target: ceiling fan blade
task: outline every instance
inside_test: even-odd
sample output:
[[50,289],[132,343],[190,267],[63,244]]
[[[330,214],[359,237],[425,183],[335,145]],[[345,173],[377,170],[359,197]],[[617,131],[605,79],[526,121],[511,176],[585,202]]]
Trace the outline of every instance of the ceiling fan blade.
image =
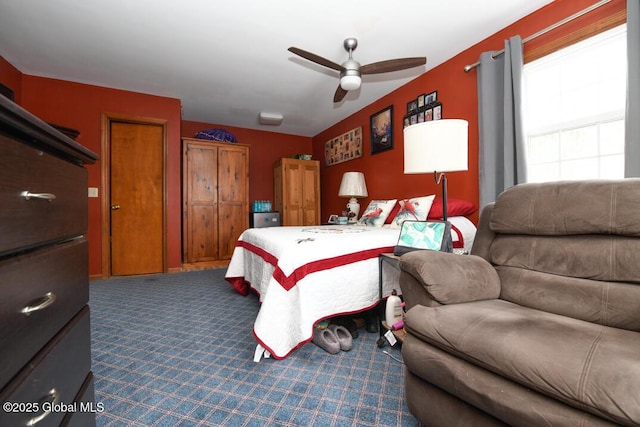
[[339,71],[343,70],[342,66],[322,57],[307,51],[295,47],[291,47],[287,50],[293,53],[308,60],[323,66]]
[[334,95],[333,102],[336,103],[342,101],[348,92],[348,91],[343,89],[339,84]]
[[402,70],[426,64],[426,57],[414,57],[410,58],[405,58],[395,59],[377,62],[361,66],[360,70],[361,74],[375,74],[396,71]]

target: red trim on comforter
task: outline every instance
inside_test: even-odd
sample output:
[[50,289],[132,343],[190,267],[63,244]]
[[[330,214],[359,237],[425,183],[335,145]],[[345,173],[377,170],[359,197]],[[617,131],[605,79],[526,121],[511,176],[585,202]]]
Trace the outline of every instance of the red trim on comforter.
[[463,249],[464,247],[464,238],[463,234],[455,225],[451,224],[452,229],[456,234],[458,238],[458,240],[453,242],[453,248],[458,249]]
[[[375,248],[313,261],[297,268],[288,276],[277,266],[278,259],[273,255],[261,248],[245,241],[238,241],[236,245],[259,256],[266,262],[274,266],[273,276],[276,280],[284,289],[288,291],[294,287],[297,283],[307,275],[312,273],[337,267],[377,257],[381,253],[386,253],[393,252],[394,246]],[[225,278],[236,290],[243,295],[247,295],[249,290],[250,284],[243,277]]]

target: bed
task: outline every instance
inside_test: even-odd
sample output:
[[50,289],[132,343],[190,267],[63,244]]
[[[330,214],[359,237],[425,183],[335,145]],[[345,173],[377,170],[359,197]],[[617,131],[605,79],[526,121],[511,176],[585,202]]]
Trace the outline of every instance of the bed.
[[[378,254],[392,252],[398,238],[399,230],[387,226],[379,227],[366,227],[354,225],[326,225],[322,226],[254,228],[245,230],[239,237],[225,276],[226,280],[243,296],[253,291],[259,295],[261,305],[252,330],[258,343],[256,354],[263,349],[276,359],[286,358],[293,351],[312,339],[313,327],[317,321],[333,316],[364,311],[375,306],[379,300],[379,275]],[[462,216],[450,217],[454,248],[469,251],[475,236],[476,227],[470,220]],[[393,288],[397,288],[397,272],[384,271],[383,297],[388,296]]]

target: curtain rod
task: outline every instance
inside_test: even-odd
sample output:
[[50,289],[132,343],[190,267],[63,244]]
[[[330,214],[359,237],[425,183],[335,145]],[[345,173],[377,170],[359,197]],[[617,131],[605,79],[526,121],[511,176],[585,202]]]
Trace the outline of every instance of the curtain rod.
[[[602,0],[566,18],[523,39],[522,43],[524,44],[563,25],[576,19],[606,4],[612,0]],[[468,72],[473,69],[480,65],[479,61],[469,65],[464,66],[464,71]],[[492,56],[494,58],[504,53],[504,48],[502,50],[495,52]]]

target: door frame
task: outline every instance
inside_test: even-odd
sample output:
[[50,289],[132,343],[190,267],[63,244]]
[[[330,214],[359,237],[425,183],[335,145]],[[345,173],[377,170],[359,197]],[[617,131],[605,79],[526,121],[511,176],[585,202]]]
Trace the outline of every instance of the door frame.
[[162,232],[163,247],[162,252],[163,273],[167,273],[167,190],[167,120],[111,113],[101,113],[101,184],[102,188],[101,209],[102,220],[101,225],[102,253],[102,279],[111,278],[111,224],[110,217],[111,213],[110,198],[111,192],[110,183],[111,161],[110,153],[111,131],[111,122],[120,122],[145,125],[162,126],[163,174],[163,188],[162,215],[163,219]]

